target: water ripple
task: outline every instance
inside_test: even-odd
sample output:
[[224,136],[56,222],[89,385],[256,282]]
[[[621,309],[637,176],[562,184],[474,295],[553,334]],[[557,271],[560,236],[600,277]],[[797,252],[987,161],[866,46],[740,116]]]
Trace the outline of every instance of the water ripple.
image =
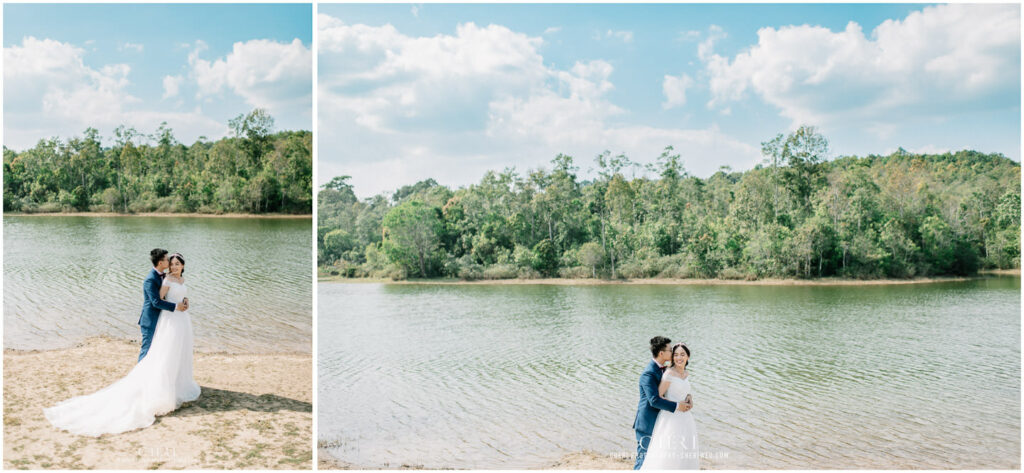
[[657,333],[686,341],[694,352],[691,364],[696,417],[703,451],[728,455],[707,460],[711,468],[1017,468],[1020,464],[1020,279],[912,287],[818,288],[632,286],[628,287],[319,285],[319,436],[341,460],[364,466],[411,464],[434,468],[529,468],[543,466],[564,454],[587,449],[614,455],[628,455],[635,450],[631,428],[637,399],[636,380],[647,359],[646,340]]
[[138,319],[143,279],[149,269],[148,251],[155,246],[186,254],[186,275],[198,351],[259,352],[310,352],[312,319],[311,233],[309,220],[194,218],[4,217],[4,348],[41,349],[65,347],[92,335],[139,339]]

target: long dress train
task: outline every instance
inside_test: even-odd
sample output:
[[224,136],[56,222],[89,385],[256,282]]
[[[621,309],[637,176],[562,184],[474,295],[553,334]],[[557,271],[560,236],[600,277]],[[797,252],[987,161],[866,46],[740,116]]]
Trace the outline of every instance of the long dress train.
[[[148,353],[125,377],[94,393],[69,399],[43,411],[46,417],[54,427],[79,435],[92,436],[125,432],[149,426],[155,421],[155,416],[162,415],[177,409],[182,403],[192,401],[200,396],[200,388],[193,378],[193,337],[191,321],[187,312],[175,311],[161,311]],[[164,280],[163,284],[169,286],[166,300],[179,304],[186,296],[188,288],[184,285]]]

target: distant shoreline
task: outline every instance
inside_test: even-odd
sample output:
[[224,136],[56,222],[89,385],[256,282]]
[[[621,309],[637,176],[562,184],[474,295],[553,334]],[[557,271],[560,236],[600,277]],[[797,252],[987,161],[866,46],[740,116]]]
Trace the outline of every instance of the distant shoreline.
[[38,212],[34,213],[14,212],[5,212],[2,216],[7,217],[11,216],[18,217],[78,217],[185,217],[208,218],[267,218],[290,219],[311,219],[313,214],[252,214],[234,213],[216,214],[194,213],[153,212],[143,213],[88,212]]
[[470,281],[451,278],[412,279],[397,281],[385,278],[347,278],[339,276],[319,276],[317,282],[350,283],[376,283],[402,285],[554,285],[577,286],[618,285],[724,285],[747,286],[863,286],[886,285],[923,284],[950,282],[960,282],[978,279],[988,276],[1021,276],[1020,268],[1009,270],[992,270],[980,271],[977,276],[965,277],[939,277],[904,279],[883,279],[865,280],[841,278],[791,279],[730,280],[718,279],[688,279],[652,278],[615,280],[605,279],[581,279],[559,278],[477,280]]

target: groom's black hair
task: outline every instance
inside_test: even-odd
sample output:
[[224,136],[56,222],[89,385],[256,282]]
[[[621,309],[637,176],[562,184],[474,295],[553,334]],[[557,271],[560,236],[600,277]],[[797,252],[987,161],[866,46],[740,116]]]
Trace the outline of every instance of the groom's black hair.
[[669,338],[660,336],[656,336],[650,340],[650,347],[652,355],[656,359],[661,350],[665,349],[671,342]]
[[152,263],[155,268],[159,262],[164,259],[164,258],[168,253],[168,251],[163,249],[158,248],[151,250],[150,254],[150,258]]

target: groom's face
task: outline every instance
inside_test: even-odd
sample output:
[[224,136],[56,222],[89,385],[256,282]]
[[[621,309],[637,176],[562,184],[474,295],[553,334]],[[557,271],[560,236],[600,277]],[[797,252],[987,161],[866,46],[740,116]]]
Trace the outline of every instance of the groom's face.
[[168,266],[168,260],[166,256],[161,260],[159,261],[156,267],[157,271],[163,272],[167,270]]
[[656,359],[662,365],[671,359],[671,348],[667,345],[660,350]]

